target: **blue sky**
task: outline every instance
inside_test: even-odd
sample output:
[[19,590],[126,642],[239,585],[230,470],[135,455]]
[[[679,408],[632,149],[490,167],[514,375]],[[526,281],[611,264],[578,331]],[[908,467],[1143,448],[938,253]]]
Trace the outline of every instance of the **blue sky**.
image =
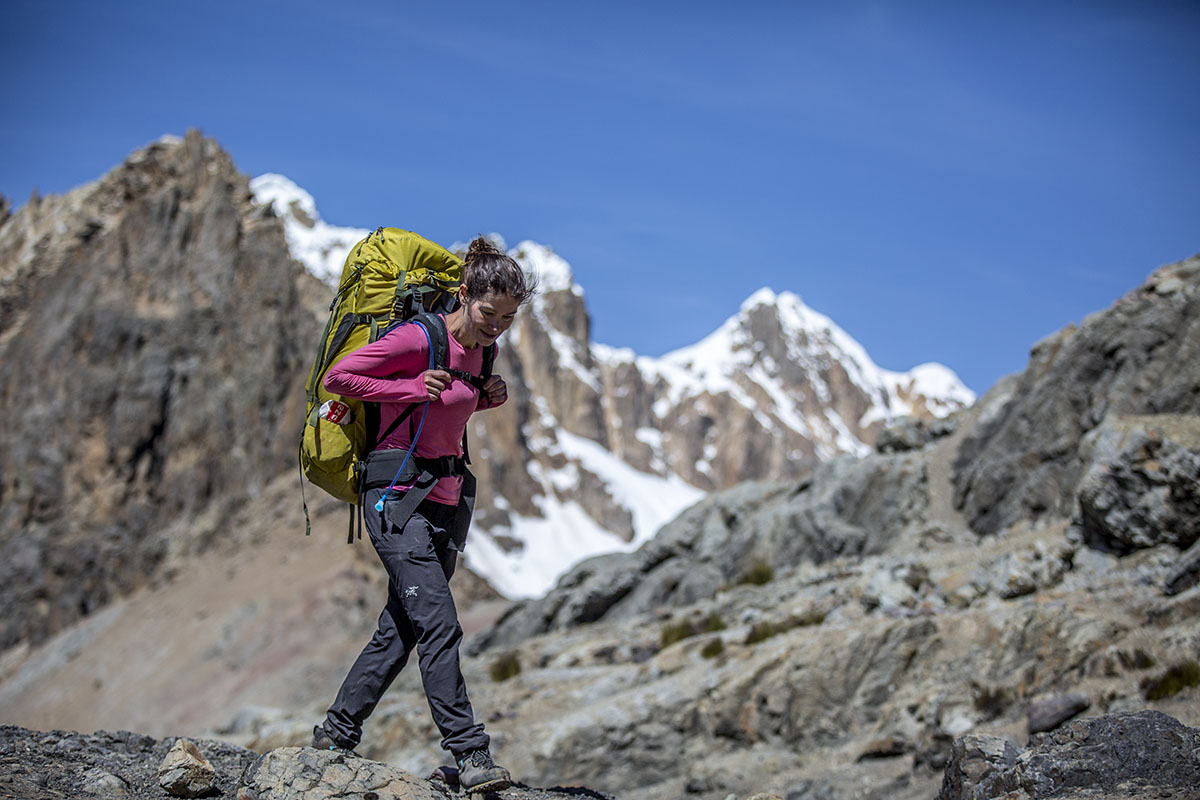
[[709,334],[759,286],[793,291],[860,341],[880,366],[903,370],[925,361],[945,362],[978,392],[1025,365],[1030,347],[1041,337],[1108,305],[1159,265],[1200,253],[1200,2],[622,2],[177,2],[6,3],[0,34],[0,192],[20,207],[34,190],[55,194],[97,178],[146,142],[195,127],[219,141],[248,176],[280,171],[314,194],[322,216],[334,225],[407,227],[446,244],[485,231],[549,244],[570,262],[587,295],[595,340],[656,356]]

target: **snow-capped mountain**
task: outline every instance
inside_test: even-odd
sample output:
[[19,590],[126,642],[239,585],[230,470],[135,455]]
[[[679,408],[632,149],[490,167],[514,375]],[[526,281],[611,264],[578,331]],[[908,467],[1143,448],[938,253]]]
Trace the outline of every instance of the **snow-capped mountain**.
[[[862,346],[826,316],[808,308],[796,294],[763,288],[749,296],[737,314],[700,342],[656,358],[635,358],[639,372],[670,387],[660,400],[660,416],[701,397],[727,396],[760,420],[764,429],[786,436],[788,431],[799,433],[813,445],[811,453],[793,454],[789,458],[814,456],[821,461],[841,452],[865,453],[879,425],[910,414],[940,416],[973,403],[974,395],[946,366],[926,363],[902,374],[877,367]],[[610,362],[630,357],[622,353],[609,353]]]
[[[973,403],[975,397],[947,367],[927,363],[903,373],[880,369],[850,335],[791,293],[762,289],[748,297],[737,313],[701,342],[654,359],[592,342],[584,293],[564,258],[545,245],[525,240],[507,251],[540,279],[541,291],[503,340],[495,370],[509,378],[510,402],[472,420],[473,467],[481,487],[467,563],[508,597],[539,596],[576,562],[600,553],[634,549],[705,492],[747,480],[799,478],[819,462],[841,453],[864,453],[885,424],[904,415],[941,416]],[[345,253],[367,230],[329,226],[320,220],[312,197],[283,176],[267,175],[251,181],[257,200],[284,218],[291,253],[328,284],[337,278]]]
[[328,284],[336,284],[341,272],[345,258],[351,246],[366,236],[369,230],[334,226],[323,221],[318,214],[313,197],[283,175],[269,173],[253,178],[249,187],[259,202],[270,205],[277,216],[285,220],[285,235],[292,256],[306,266],[312,274]]

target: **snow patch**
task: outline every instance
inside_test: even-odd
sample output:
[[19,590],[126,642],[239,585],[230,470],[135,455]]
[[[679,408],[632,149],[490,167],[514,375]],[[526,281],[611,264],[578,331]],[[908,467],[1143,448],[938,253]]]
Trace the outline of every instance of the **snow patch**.
[[524,240],[509,252],[509,255],[538,277],[540,292],[569,291],[579,296],[583,297],[583,289],[575,282],[569,264],[549,247],[530,240]]
[[283,175],[268,173],[250,180],[250,187],[256,201],[262,205],[269,205],[277,216],[283,219],[286,240],[293,258],[304,264],[308,271],[331,287],[335,287],[340,277],[343,265],[350,248],[369,233],[368,229],[332,226],[321,219],[312,196]]
[[[599,554],[632,551],[651,538],[666,523],[705,495],[676,476],[661,477],[636,470],[592,440],[560,430],[556,432],[558,447],[569,461],[562,469],[545,470],[536,462],[530,464],[530,472],[546,491],[537,499],[541,517],[514,516],[504,535],[522,543],[521,547],[510,550],[501,547],[487,529],[473,529],[466,553],[467,565],[487,578],[497,590],[511,599],[540,596],[553,587],[554,583],[580,560]],[[630,511],[635,536],[628,542],[599,525],[571,496],[583,471],[597,476],[617,504]]]

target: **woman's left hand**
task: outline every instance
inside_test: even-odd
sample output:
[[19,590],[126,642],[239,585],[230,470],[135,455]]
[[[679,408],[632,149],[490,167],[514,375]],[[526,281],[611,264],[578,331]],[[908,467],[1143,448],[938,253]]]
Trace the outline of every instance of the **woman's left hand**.
[[484,385],[484,391],[486,392],[489,408],[501,404],[507,400],[507,389],[505,381],[498,375],[493,374],[487,380]]

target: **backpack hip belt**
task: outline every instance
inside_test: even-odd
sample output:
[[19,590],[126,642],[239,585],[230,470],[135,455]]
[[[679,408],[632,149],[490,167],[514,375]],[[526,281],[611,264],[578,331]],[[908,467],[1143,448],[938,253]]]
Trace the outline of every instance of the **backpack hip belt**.
[[374,450],[364,463],[360,480],[359,515],[367,513],[365,498],[368,490],[386,488],[398,483],[409,484],[408,488],[395,488],[399,494],[398,503],[390,515],[394,524],[403,526],[442,477],[463,476],[463,485],[451,535],[457,550],[463,550],[475,499],[475,481],[463,458],[458,456],[445,456],[434,458],[412,457],[397,478],[398,464],[406,454],[403,449]]
[[370,453],[363,467],[360,485],[364,493],[368,490],[378,488],[386,488],[394,483],[405,484],[426,476],[436,479],[463,475],[466,470],[465,460],[458,456],[446,456],[430,458],[413,456],[397,479],[396,472],[405,455],[405,449],[395,449],[376,450]]

